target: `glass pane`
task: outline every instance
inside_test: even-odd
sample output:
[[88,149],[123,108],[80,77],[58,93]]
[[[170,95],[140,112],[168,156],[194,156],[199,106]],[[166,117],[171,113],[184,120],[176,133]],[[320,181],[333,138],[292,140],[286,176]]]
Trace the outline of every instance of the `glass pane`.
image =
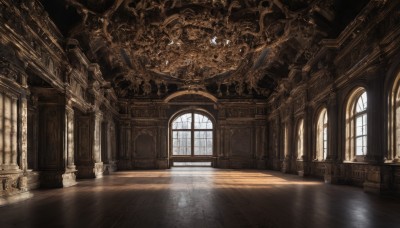
[[364,115],[358,116],[356,118],[356,129],[355,136],[357,137],[362,136],[366,136],[367,134],[367,126],[366,121],[367,117],[366,114],[362,114]]
[[191,132],[189,131],[173,131],[173,143],[172,154],[175,155],[191,155]]
[[328,143],[328,131],[327,133],[328,121],[327,110],[325,109],[321,111],[321,112],[318,119],[316,133],[316,158],[320,160],[326,158],[328,149],[327,147]]
[[357,138],[356,139],[356,155],[363,155],[363,137],[359,137]]
[[328,111],[324,110],[323,119],[323,123],[326,124],[328,123],[327,112]]
[[212,138],[212,131],[194,131],[194,155],[212,155],[212,149],[213,145]]
[[172,124],[172,129],[191,129],[192,127],[192,115],[191,113],[187,113],[180,116],[175,119]]
[[356,113],[362,112],[366,110],[367,108],[367,95],[365,91],[364,94],[363,92],[357,100],[356,103]]
[[211,129],[213,128],[211,120],[207,117],[203,115],[198,114],[194,114],[194,128],[197,129]]

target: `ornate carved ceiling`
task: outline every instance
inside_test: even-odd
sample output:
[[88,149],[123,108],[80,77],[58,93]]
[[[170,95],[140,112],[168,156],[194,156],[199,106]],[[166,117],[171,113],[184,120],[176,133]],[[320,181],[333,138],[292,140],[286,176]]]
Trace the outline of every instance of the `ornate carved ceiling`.
[[[74,9],[81,17],[80,23],[69,31],[69,37],[77,39],[90,59],[99,63],[106,78],[111,82],[117,93],[122,98],[149,97],[161,97],[178,90],[204,90],[221,97],[268,96],[283,78],[287,77],[290,69],[305,63],[318,48],[318,42],[331,33],[331,26],[335,21],[334,1],[316,0],[189,0],[67,0],[66,5]],[[74,46],[74,41],[68,43]]]

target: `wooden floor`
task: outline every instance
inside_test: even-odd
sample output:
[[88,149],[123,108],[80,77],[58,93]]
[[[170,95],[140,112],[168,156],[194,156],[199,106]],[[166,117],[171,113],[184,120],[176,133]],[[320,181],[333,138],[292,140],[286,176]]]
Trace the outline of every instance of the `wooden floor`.
[[278,172],[247,170],[223,170],[208,168],[185,168],[181,167],[168,170],[120,172],[100,179],[80,181],[78,185],[69,188],[33,191],[34,198],[0,208],[0,227],[167,227],[296,227],[318,228],[339,227],[358,227],[362,228],[375,227],[400,227],[400,200],[396,198],[382,197],[364,193],[361,188],[325,184],[320,181],[305,179],[292,175],[284,175]]

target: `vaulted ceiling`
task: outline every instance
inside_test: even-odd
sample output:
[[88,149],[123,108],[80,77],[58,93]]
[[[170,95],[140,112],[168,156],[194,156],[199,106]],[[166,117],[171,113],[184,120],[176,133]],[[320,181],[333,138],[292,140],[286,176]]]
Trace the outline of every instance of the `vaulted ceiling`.
[[41,1],[66,37],[76,39],[91,61],[99,63],[106,81],[109,80],[120,98],[157,98],[179,90],[197,90],[206,91],[220,97],[267,97],[288,74],[292,67],[300,67],[308,61],[319,48],[319,42],[324,38],[334,38],[357,13],[367,0],[348,3],[344,0],[261,0],[139,0],[47,0]]

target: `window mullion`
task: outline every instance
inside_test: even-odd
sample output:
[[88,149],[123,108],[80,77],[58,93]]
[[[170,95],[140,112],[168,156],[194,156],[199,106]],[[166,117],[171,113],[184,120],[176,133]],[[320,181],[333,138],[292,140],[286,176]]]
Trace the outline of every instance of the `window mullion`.
[[191,125],[192,123],[191,132],[191,154],[192,158],[194,155],[194,112],[192,112],[192,121]]

